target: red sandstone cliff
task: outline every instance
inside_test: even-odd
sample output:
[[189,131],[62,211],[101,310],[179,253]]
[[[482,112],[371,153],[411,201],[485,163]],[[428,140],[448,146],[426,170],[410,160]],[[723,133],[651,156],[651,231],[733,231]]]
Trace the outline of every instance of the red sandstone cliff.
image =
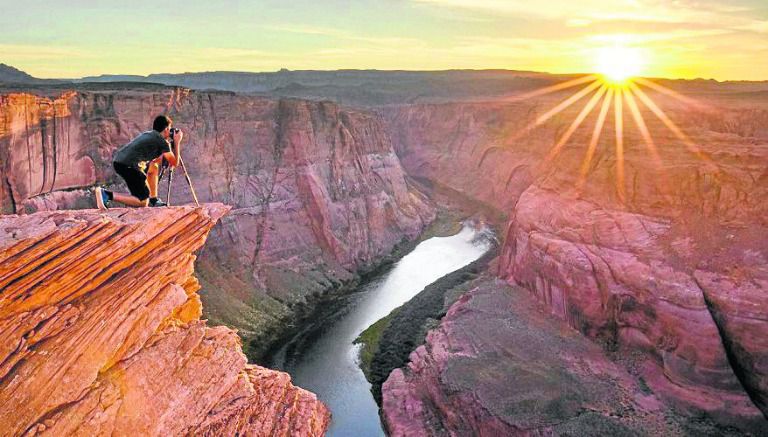
[[[415,237],[434,214],[424,197],[410,187],[379,118],[330,104],[291,100],[274,100],[219,92],[208,93],[146,85],[131,85],[128,90],[106,84],[95,89],[66,92],[9,93],[0,97],[0,209],[4,212],[93,207],[92,200],[80,188],[110,180],[118,182],[115,189],[126,191],[110,167],[113,151],[149,126],[154,115],[167,112],[185,132],[184,158],[201,201],[219,201],[233,206],[233,210],[215,227],[197,265],[207,315],[211,321],[239,327],[251,356],[258,356],[323,292],[353,278],[357,270],[371,267],[401,241]],[[172,202],[179,204],[192,202],[187,186],[179,174],[174,183]]]
[[532,436],[567,435],[571,436],[686,435],[713,435],[713,429],[670,412],[658,398],[639,383],[620,365],[609,360],[601,348],[550,314],[545,313],[531,295],[518,287],[510,287],[494,278],[483,277],[468,284],[468,291],[452,305],[438,327],[428,333],[425,343],[412,352],[408,366],[393,371],[383,386],[383,419],[391,436]]
[[[684,411],[704,412],[724,423],[756,427],[764,426],[768,407],[768,336],[768,283],[768,137],[764,127],[768,113],[762,100],[702,97],[709,108],[685,106],[660,94],[652,96],[702,151],[702,157],[696,156],[649,111],[642,111],[662,160],[660,166],[652,159],[629,111],[625,108],[624,164],[626,179],[617,189],[614,119],[611,111],[582,186],[579,177],[598,111],[589,116],[552,163],[544,159],[584,105],[583,101],[541,126],[521,135],[523,128],[569,95],[562,94],[520,102],[495,102],[409,106],[385,109],[397,151],[409,173],[443,183],[510,214],[498,274],[511,283],[524,286],[576,329],[617,349],[646,351],[640,375],[659,396]],[[428,400],[411,399],[418,405]]]
[[103,214],[93,210],[42,212],[27,216],[0,216],[0,435],[142,434],[149,435],[207,434],[290,435],[321,435],[329,423],[329,413],[314,395],[291,385],[289,375],[247,364],[236,332],[223,327],[209,328],[200,318],[199,284],[193,273],[194,251],[201,248],[211,228],[230,209],[220,204],[206,204],[199,208],[191,207],[133,210],[115,209]]

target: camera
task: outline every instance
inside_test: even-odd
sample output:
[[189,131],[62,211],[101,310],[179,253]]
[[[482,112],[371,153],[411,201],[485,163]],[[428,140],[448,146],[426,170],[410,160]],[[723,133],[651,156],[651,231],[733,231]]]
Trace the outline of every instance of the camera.
[[175,133],[179,132],[179,129],[177,128],[170,128],[169,132],[171,140],[172,139],[173,139]]

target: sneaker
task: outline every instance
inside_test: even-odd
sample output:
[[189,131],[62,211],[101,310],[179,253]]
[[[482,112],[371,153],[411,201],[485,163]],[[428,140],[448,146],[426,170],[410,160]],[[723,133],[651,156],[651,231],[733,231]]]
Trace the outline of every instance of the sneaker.
[[96,187],[95,191],[96,203],[99,210],[107,210],[110,202],[106,192],[102,187]]
[[161,200],[157,198],[150,198],[150,201],[149,206],[152,207],[162,207],[167,206],[167,204]]

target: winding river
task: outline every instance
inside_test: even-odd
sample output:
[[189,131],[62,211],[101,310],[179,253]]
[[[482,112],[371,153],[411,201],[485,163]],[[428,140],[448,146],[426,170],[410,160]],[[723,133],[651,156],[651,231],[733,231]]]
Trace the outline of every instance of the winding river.
[[287,372],[292,376],[294,384],[314,392],[331,410],[333,417],[328,436],[377,436],[384,435],[377,406],[370,391],[370,385],[358,365],[359,346],[352,343],[362,331],[410,299],[435,280],[470,263],[483,255],[491,247],[490,240],[484,237],[490,231],[465,224],[458,234],[448,237],[434,237],[422,242],[410,253],[397,262],[392,269],[363,285],[357,292],[350,295],[347,302],[337,311],[324,317],[308,329],[300,333],[275,354],[271,366]]

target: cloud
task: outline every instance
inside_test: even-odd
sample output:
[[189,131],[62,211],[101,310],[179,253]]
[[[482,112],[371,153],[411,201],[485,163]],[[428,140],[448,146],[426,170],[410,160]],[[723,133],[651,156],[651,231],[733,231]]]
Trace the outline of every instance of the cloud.
[[264,29],[279,32],[292,33],[296,34],[330,36],[336,37],[346,35],[346,33],[334,28],[311,26],[296,24],[277,24],[273,25],[267,25],[263,26]]
[[57,60],[77,58],[82,59],[95,57],[92,53],[84,49],[77,47],[66,47],[43,45],[15,44],[0,44],[0,51],[5,59],[10,60],[16,59],[35,60]]
[[594,21],[589,19],[583,18],[570,18],[572,19],[567,19],[566,24],[569,27],[586,27],[594,23]]
[[193,54],[206,59],[215,58],[227,59],[238,58],[267,57],[272,57],[276,53],[262,50],[234,48],[210,47],[206,47],[204,48],[188,50]]
[[679,29],[679,30],[655,32],[617,33],[603,33],[594,34],[586,38],[587,40],[603,44],[613,44],[617,43],[627,45],[647,45],[651,43],[666,42],[678,42],[687,39],[700,39],[706,37],[723,35],[735,32],[729,29],[703,29],[699,30]]
[[748,31],[759,33],[768,33],[768,20],[756,20],[749,22],[737,28],[741,30]]
[[566,0],[548,0],[545,7],[539,2],[522,2],[502,0],[411,0],[413,3],[441,8],[459,9],[482,14],[502,15],[544,19],[557,19],[572,27],[579,27],[603,22],[618,21],[645,23],[704,24],[722,26],[735,26],[751,20],[756,8],[746,3],[733,2],[727,3],[713,1],[689,0],[677,0],[673,2],[657,0],[623,0],[619,1],[601,0],[584,0],[577,2]]
[[406,38],[394,36],[366,36],[335,28],[331,28],[311,26],[284,24],[274,25],[262,26],[266,29],[274,31],[314,36],[326,36],[349,41],[360,42],[375,45],[413,45],[422,44],[421,40],[414,38]]
[[652,0],[584,0],[577,2],[566,0],[548,0],[545,5],[541,2],[523,2],[503,0],[410,0],[415,3],[430,6],[463,10],[495,15],[520,16],[531,18],[540,18],[570,20],[605,20],[626,19],[641,21],[683,22],[692,17],[708,12],[700,7],[686,6],[671,6],[666,2],[659,2]]

